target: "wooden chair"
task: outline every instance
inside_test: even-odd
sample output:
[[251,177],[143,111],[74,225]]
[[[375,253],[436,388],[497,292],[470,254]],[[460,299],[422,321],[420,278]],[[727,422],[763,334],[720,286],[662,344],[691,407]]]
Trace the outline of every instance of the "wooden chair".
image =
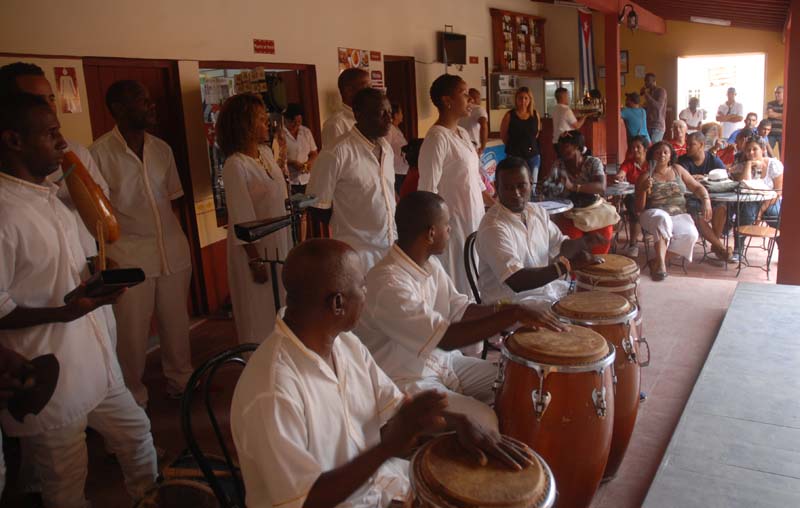
[[757,267],[766,272],[767,280],[770,280],[770,269],[771,261],[777,241],[780,235],[780,213],[776,216],[763,216],[761,224],[743,225],[738,227],[738,234],[742,237],[745,242],[743,252],[738,265],[736,277],[738,277],[743,267],[749,267],[750,265],[747,259],[747,253],[750,249],[753,238],[759,238],[766,242],[767,259],[765,265]]
[[[475,247],[477,232],[473,232],[467,238],[465,242],[464,253],[464,261],[468,280],[473,297],[477,304],[481,304],[482,301],[477,283],[479,278],[476,258]],[[490,350],[499,351],[500,349],[489,340],[485,339],[482,346],[481,358],[485,360]]]

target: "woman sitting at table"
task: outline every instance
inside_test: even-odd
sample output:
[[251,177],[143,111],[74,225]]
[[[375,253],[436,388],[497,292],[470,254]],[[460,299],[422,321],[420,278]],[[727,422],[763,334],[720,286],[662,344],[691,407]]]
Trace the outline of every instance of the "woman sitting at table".
[[655,258],[648,260],[653,281],[660,281],[667,277],[666,264],[667,251],[675,255],[681,256],[691,262],[695,243],[699,236],[698,229],[691,215],[687,213],[685,195],[687,191],[691,192],[702,201],[702,221],[697,221],[710,229],[707,223],[711,220],[712,214],[711,203],[707,190],[700,184],[683,168],[675,163],[676,157],[675,151],[669,143],[663,141],[655,144],[649,150],[647,159],[653,163],[648,173],[640,176],[637,181],[635,194],[637,211],[642,228],[654,236],[655,244]]
[[592,248],[593,254],[605,254],[609,251],[614,225],[620,220],[615,208],[607,203],[602,197],[606,188],[606,177],[602,163],[599,159],[583,154],[584,138],[581,132],[577,130],[566,131],[559,139],[558,146],[559,157],[554,164],[551,173],[543,185],[545,195],[550,198],[565,198],[573,202],[574,208],[562,215],[554,216],[554,221],[565,235],[573,239],[578,239],[591,232],[598,233],[608,241],[605,245],[599,245]]
[[[777,217],[780,212],[780,196],[782,192],[784,166],[779,160],[766,156],[766,145],[758,136],[752,136],[745,142],[743,150],[744,156],[744,161],[735,165],[731,172],[733,179],[741,182],[746,189],[773,191],[777,192],[777,197],[765,201],[741,203],[739,214],[739,225],[747,225],[760,223],[765,215]],[[737,255],[741,255],[743,245],[742,238],[737,235],[735,242]]]
[[701,131],[705,138],[705,146],[706,150],[723,161],[727,168],[735,163],[736,149],[735,143],[730,143],[725,139],[721,137],[722,129],[720,124],[713,122],[709,122],[701,126]]
[[[618,184],[626,181],[634,185],[636,184],[639,176],[648,172],[649,166],[647,159],[647,151],[650,145],[649,137],[639,135],[632,137],[628,145],[628,153],[625,160],[614,178],[614,183]],[[624,202],[630,225],[630,236],[627,247],[622,253],[627,256],[634,258],[638,257],[637,239],[641,234],[641,228],[635,206],[635,197],[632,193],[624,197]]]

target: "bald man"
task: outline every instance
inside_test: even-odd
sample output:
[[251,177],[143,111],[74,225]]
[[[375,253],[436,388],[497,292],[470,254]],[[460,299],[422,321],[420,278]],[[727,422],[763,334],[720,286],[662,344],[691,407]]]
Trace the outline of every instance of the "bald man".
[[367,72],[359,68],[352,68],[341,71],[337,83],[342,102],[342,108],[327,119],[324,124],[321,134],[322,149],[331,149],[338,139],[351,130],[356,122],[353,107],[353,101],[357,93],[361,90],[370,87],[370,78]]
[[367,299],[366,308],[356,332],[370,350],[381,368],[408,394],[432,389],[446,393],[451,411],[471,415],[484,426],[496,428],[498,420],[490,406],[494,398],[492,387],[497,369],[491,362],[462,355],[457,349],[479,343],[519,323],[533,327],[544,322],[554,329],[561,330],[561,326],[549,311],[537,311],[521,305],[471,305],[469,298],[459,292],[436,256],[445,251],[449,240],[450,216],[446,203],[439,195],[418,190],[403,198],[398,205],[396,215],[398,239],[389,252],[367,275]]
[[246,505],[252,507],[334,507],[361,508],[389,506],[393,501],[406,499],[408,491],[408,462],[397,457],[407,456],[421,434],[454,427],[466,445],[478,458],[485,460],[484,451],[505,461],[510,467],[517,468],[530,464],[530,457],[495,432],[472,424],[468,418],[449,413],[445,396],[432,391],[406,398],[380,369],[357,337],[349,332],[359,320],[365,299],[363,273],[357,253],[345,243],[325,238],[303,242],[288,254],[282,275],[287,294],[285,315],[279,318],[271,336],[255,351],[237,384],[232,402],[231,425],[247,492]]

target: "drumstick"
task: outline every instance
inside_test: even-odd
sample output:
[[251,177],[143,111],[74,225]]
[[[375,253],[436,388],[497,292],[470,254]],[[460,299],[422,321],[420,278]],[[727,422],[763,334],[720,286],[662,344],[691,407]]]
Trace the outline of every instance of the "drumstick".
[[98,244],[98,263],[97,270],[102,271],[106,269],[106,254],[105,235],[104,226],[102,221],[98,220],[96,224],[96,237]]

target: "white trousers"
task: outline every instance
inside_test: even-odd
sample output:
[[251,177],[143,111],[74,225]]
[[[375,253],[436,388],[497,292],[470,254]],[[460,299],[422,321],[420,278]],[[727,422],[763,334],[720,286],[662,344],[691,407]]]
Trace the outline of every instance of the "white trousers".
[[46,508],[86,508],[90,506],[85,497],[84,490],[87,474],[88,458],[85,437],[85,428],[89,425],[102,435],[109,450],[116,455],[122,469],[128,493],[135,501],[155,482],[157,474],[157,459],[152,439],[150,422],[145,412],[134,400],[129,390],[121,384],[110,390],[105,399],[86,416],[60,429],[46,432],[35,436],[22,437],[23,450],[31,455],[27,459],[32,462],[41,483],[43,500]]
[[495,395],[492,387],[497,375],[497,367],[489,361],[457,354],[451,354],[451,371],[447,380],[431,377],[427,377],[399,388],[410,394],[433,389],[447,394],[448,406],[448,411],[469,416],[477,423],[489,429],[498,430],[498,420],[491,406],[494,402]]
[[189,338],[189,322],[187,302],[191,273],[191,268],[173,274],[147,279],[137,286],[128,289],[114,306],[118,332],[117,351],[118,358],[125,382],[138,404],[145,406],[148,398],[147,390],[142,381],[145,365],[151,319],[155,312],[161,348],[161,356],[163,372],[168,382],[168,391],[181,394],[192,373],[192,369]]
[[647,209],[640,214],[639,221],[643,229],[654,236],[656,240],[663,238],[667,243],[667,250],[686,258],[690,263],[692,260],[694,246],[699,237],[699,234],[693,219],[689,214],[682,214],[671,216],[666,212],[660,209]]

